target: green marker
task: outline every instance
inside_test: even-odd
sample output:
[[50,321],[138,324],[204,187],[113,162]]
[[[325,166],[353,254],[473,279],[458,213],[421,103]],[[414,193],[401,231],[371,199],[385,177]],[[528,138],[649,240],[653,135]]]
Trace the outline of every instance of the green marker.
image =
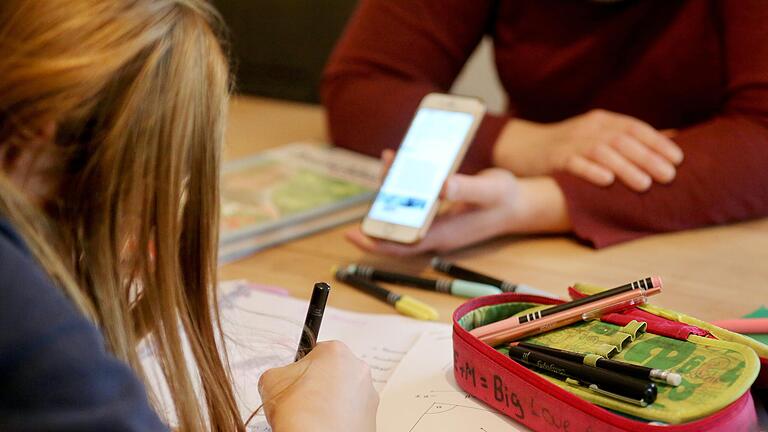
[[351,264],[346,267],[346,272],[369,280],[385,282],[401,285],[410,286],[470,298],[498,294],[502,292],[499,288],[490,285],[456,279],[430,279],[409,275],[379,270],[372,267],[364,265]]

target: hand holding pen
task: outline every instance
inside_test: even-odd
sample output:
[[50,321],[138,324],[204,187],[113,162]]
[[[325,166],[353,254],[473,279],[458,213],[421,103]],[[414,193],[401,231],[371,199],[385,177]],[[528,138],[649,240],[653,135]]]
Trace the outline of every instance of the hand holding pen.
[[[258,389],[262,399],[264,412],[273,430],[375,430],[375,421],[378,402],[378,395],[374,387],[369,366],[357,357],[344,343],[337,341],[326,341],[315,345],[330,288],[327,283],[315,283],[296,356],[296,361],[285,366],[270,369],[263,373],[259,380]],[[342,403],[326,404],[322,400],[331,400]]]
[[357,431],[374,431],[378,401],[378,395],[374,387],[369,366],[355,355],[344,343],[337,341],[324,341],[319,343],[300,361],[290,363],[286,366],[267,370],[260,378],[258,387],[263,403],[263,410],[273,430],[330,431],[352,430]]

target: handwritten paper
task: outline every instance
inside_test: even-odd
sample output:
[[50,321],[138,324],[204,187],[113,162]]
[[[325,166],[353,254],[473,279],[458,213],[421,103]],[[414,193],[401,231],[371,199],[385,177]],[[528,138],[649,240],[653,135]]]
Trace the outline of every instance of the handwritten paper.
[[453,351],[450,326],[445,325],[440,328],[425,332],[402,360],[382,393],[377,418],[377,432],[464,432],[468,431],[487,432],[523,431],[527,429],[495,411],[472,397],[459,388],[454,379],[453,370]]
[[[262,404],[257,385],[261,374],[268,369],[286,365],[293,362],[307,309],[308,301],[272,294],[238,281],[221,284],[220,306],[222,323],[236,394],[243,418],[247,418]],[[369,365],[377,392],[384,389],[391,374],[411,347],[425,331],[446,325],[419,321],[396,315],[386,315],[355,313],[327,307],[318,340],[342,340],[355,354]],[[153,383],[164,407],[169,407],[171,398],[163,382],[160,370],[148,348],[144,347],[141,353],[147,373]],[[257,416],[249,431],[269,431],[262,416]],[[173,418],[168,418],[169,422],[173,424]]]

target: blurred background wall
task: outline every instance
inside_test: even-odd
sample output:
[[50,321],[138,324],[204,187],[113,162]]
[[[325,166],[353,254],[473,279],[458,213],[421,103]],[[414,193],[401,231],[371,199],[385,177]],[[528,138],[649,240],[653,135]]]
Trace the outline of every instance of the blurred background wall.
[[[319,102],[318,88],[323,68],[348,19],[354,10],[357,0],[213,0],[230,28],[235,71],[237,75],[237,90],[242,93],[275,98],[315,103]],[[481,97],[485,100],[492,112],[501,112],[506,104],[492,61],[492,43],[487,39],[482,42],[452,88],[453,92]]]

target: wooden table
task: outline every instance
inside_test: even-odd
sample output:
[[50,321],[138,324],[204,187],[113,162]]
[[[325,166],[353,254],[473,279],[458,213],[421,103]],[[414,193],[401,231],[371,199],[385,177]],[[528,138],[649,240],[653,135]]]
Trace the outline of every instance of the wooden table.
[[[665,281],[665,292],[653,299],[654,303],[707,320],[741,316],[768,302],[768,219],[725,226],[654,236],[596,251],[565,237],[515,237],[503,238],[454,253],[447,257],[470,267],[510,281],[525,283],[562,296],[573,282],[586,282],[611,287],[652,274],[661,275]],[[388,268],[434,275],[428,265],[429,257],[419,257],[405,260],[365,254],[344,240],[344,232],[353,226],[347,225],[264,251],[221,268],[221,279],[247,278],[252,281],[285,287],[296,297],[307,299],[314,281],[331,279],[331,266],[354,262],[363,262]],[[238,96],[232,103],[225,159],[241,157],[257,151],[299,140],[327,140],[322,109],[317,106]],[[329,305],[356,311],[378,313],[395,313],[391,307],[340,283],[335,283]],[[414,295],[437,308],[443,321],[450,321],[451,312],[464,300],[446,295],[399,287],[398,291]]]

